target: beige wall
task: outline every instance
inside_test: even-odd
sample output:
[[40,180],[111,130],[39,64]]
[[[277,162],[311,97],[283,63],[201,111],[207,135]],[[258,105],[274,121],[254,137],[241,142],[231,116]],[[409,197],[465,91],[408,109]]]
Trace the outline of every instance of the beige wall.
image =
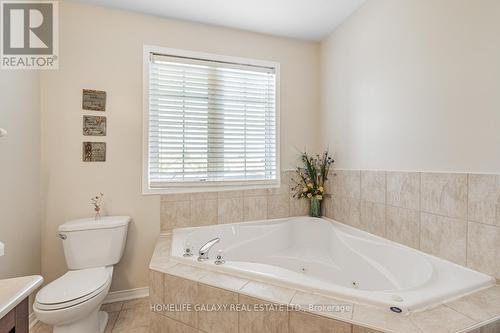
[[500,0],[370,0],[321,44],[322,103],[320,116],[323,141],[335,149],[338,168],[359,169],[500,172],[500,126],[500,45],[497,40],[500,35]]
[[20,70],[12,71],[1,70],[0,75],[0,127],[6,129],[10,134],[0,139],[0,241],[5,242],[5,256],[0,257],[0,279],[40,273],[40,149],[39,142],[40,138],[39,81],[39,76],[37,72]]
[[[142,129],[142,49],[144,44],[275,61],[281,63],[281,113],[282,167],[287,168],[294,165],[297,150],[307,147],[314,150],[317,139],[316,123],[319,105],[319,45],[239,31],[181,22],[69,2],[62,2],[60,11],[60,69],[56,71],[44,71],[41,77],[42,93],[42,165],[46,203],[42,242],[42,273],[50,281],[64,273],[66,269],[61,244],[55,236],[58,225],[70,219],[88,216],[92,213],[88,198],[100,191],[105,194],[107,214],[127,214],[133,217],[124,258],[115,271],[113,291],[147,286],[148,265],[155,241],[160,229],[160,196],[141,196]],[[106,163],[85,164],[81,161],[82,127],[82,115],[90,113],[81,111],[81,88],[103,89],[108,92],[108,106],[105,114],[108,118],[108,136],[104,139],[108,146],[108,159]]]

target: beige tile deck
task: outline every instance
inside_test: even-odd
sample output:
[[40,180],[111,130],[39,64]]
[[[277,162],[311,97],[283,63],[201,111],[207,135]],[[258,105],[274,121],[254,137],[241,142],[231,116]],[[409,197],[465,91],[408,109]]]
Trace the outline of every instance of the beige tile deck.
[[210,273],[206,270],[187,265],[182,264],[178,264],[178,265],[173,266],[166,271],[164,272],[167,273],[167,274],[183,278],[190,279],[196,281]]
[[[342,321],[351,324],[353,333],[413,333],[469,332],[478,333],[493,333],[498,324],[490,324],[486,327],[474,330],[477,327],[488,324],[487,318],[500,317],[500,286],[495,286],[434,308],[409,314],[395,314],[381,308],[357,304],[353,304],[348,311],[336,313],[323,313],[316,309],[311,310],[303,309],[307,312],[325,317]],[[227,274],[199,268],[179,263],[175,266],[161,269],[157,271],[183,278],[192,280],[198,284],[220,288],[238,293],[240,298],[240,303],[252,302],[271,302],[277,304],[295,305],[299,304],[326,305],[337,304],[352,305],[347,302],[329,296],[301,291]],[[274,314],[269,318],[264,314],[245,314],[240,315],[243,322],[239,322],[239,329],[245,331],[254,328],[246,325],[255,320],[260,321],[277,320],[271,327],[259,327],[279,332],[288,332],[288,321],[283,322],[283,318]],[[169,239],[172,235],[161,235],[153,256],[155,262],[162,256],[164,261],[170,256]],[[157,331],[164,328],[153,328],[153,333]],[[177,328],[180,332],[188,326]],[[112,308],[120,305],[107,305]],[[151,264],[150,269],[157,270]],[[123,303],[122,310],[127,306]]]
[[439,306],[431,310],[413,313],[411,316],[411,321],[424,332],[443,333],[454,333],[467,328],[475,324],[475,321],[456,311],[446,306]]
[[229,290],[237,291],[241,289],[245,285],[249,282],[247,279],[243,279],[238,277],[221,273],[212,272],[208,272],[208,274],[200,278],[199,282],[207,284],[213,286]]
[[448,303],[445,305],[477,321],[485,321],[497,316],[500,314],[500,287],[496,286],[489,288],[478,292]]
[[256,281],[251,281],[242,288],[239,292],[244,294],[264,300],[288,305],[291,301],[295,293],[295,290],[265,283]]

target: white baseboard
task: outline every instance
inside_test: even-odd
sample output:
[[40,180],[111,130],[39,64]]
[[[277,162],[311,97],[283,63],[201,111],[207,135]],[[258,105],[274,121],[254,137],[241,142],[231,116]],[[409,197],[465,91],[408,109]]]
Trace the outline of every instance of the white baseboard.
[[29,315],[29,329],[31,329],[37,324],[38,320],[34,313],[35,312],[31,312]]
[[109,292],[105,299],[104,298],[103,304],[111,303],[115,302],[131,300],[141,298],[148,297],[149,295],[149,287],[142,287],[144,288],[139,288],[119,291]]

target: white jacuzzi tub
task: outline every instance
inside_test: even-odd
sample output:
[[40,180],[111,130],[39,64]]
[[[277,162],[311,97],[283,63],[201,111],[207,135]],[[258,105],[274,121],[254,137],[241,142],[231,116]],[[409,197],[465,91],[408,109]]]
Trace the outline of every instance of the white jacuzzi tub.
[[[495,284],[495,280],[489,276],[356,229],[326,218],[298,217],[294,218],[177,229],[173,233],[171,256],[176,260],[210,269],[229,272],[304,290],[316,292],[359,303],[368,303],[389,308],[396,307],[404,312],[412,311],[462,296],[466,294]],[[210,261],[197,262],[198,249],[209,240],[217,237],[221,240],[209,251]],[[222,265],[215,265],[214,260],[219,250],[227,262]],[[191,258],[183,256],[186,247],[190,247],[195,254]]]

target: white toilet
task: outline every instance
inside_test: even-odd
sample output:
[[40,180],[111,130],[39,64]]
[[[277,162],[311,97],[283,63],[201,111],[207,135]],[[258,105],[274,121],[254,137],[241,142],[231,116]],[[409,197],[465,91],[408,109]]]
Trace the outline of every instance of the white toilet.
[[53,333],[103,333],[109,316],[99,309],[110,288],[113,271],[113,265],[119,262],[122,256],[126,241],[128,225],[131,217],[123,216],[106,216],[98,220],[90,219],[75,220],[64,224],[59,227],[59,236],[63,241],[65,257],[69,271],[59,278],[44,287],[37,293],[33,307],[34,312],[39,320],[54,327]]

